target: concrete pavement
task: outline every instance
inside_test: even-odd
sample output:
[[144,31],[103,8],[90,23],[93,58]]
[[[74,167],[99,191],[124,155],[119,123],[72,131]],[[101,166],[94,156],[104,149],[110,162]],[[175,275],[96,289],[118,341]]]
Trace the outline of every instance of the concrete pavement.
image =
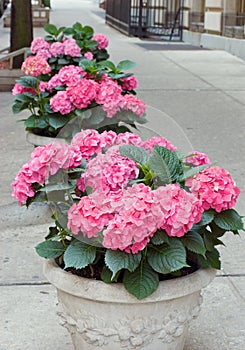
[[[148,104],[149,127],[168,138],[181,149],[194,149],[207,153],[211,159],[231,172],[242,192],[238,205],[239,212],[245,215],[245,185],[244,181],[245,169],[245,117],[245,62],[223,51],[199,50],[185,50],[185,44],[176,46],[176,50],[166,50],[166,43],[149,41],[125,36],[104,24],[104,11],[99,9],[97,0],[53,0],[50,22],[58,26],[71,25],[76,21],[92,26],[96,31],[108,35],[110,44],[108,49],[112,60],[117,63],[125,58],[137,62],[134,72],[139,81],[138,96]],[[26,114],[14,116],[11,112],[12,93],[0,93],[1,126],[0,151],[1,157],[0,188],[1,192],[0,221],[1,225],[0,240],[0,308],[2,317],[0,319],[0,350],[71,350],[72,346],[68,333],[58,325],[55,313],[56,309],[55,291],[47,282],[42,273],[42,259],[37,256],[33,247],[43,239],[48,225],[41,215],[48,210],[45,206],[36,206],[31,209],[19,208],[11,195],[11,184],[20,166],[29,159],[32,147],[26,143],[24,126],[16,121]],[[245,242],[244,232],[239,237],[227,236],[225,240],[226,246],[221,248],[223,267],[211,285],[206,288],[203,294],[204,300],[200,316],[192,323],[185,350],[243,350],[245,346],[245,260],[244,256]],[[8,46],[9,30],[0,25],[0,49]],[[37,29],[34,36],[42,36],[44,33],[42,29]]]

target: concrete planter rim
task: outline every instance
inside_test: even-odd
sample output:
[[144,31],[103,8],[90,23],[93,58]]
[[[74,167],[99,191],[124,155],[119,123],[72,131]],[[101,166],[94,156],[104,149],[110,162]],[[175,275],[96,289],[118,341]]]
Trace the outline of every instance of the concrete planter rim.
[[161,281],[157,290],[150,296],[142,300],[138,300],[133,296],[129,294],[121,283],[117,283],[107,284],[102,281],[85,278],[77,276],[60,268],[53,259],[45,260],[44,267],[44,274],[50,283],[58,289],[75,296],[100,302],[134,304],[139,304],[152,303],[159,301],[169,300],[179,298],[196,292],[207,286],[214,278],[216,274],[216,270],[211,268],[206,269],[201,268],[193,273],[186,276],[176,278],[169,280]]
[[34,146],[41,146],[49,144],[55,142],[67,143],[65,139],[57,137],[50,137],[38,135],[32,132],[28,131],[26,134],[26,138],[27,142],[33,145]]

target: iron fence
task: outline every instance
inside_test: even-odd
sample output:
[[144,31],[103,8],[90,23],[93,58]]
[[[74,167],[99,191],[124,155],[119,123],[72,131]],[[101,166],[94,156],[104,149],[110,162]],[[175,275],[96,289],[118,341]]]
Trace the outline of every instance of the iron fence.
[[147,37],[152,36],[174,38],[182,40],[182,32],[183,6],[184,0],[107,0],[106,15],[106,22],[121,31],[129,35],[133,35],[141,37]]

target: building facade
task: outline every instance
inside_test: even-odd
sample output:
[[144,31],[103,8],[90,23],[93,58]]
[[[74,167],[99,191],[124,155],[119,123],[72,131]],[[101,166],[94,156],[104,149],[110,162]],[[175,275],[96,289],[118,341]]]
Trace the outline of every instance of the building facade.
[[195,44],[199,44],[210,48],[223,49],[245,59],[245,0],[184,0],[183,5],[183,40]]

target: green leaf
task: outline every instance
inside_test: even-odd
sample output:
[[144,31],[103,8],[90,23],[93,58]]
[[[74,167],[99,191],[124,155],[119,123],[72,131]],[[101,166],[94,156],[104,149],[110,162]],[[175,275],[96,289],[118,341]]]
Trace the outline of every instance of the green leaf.
[[81,32],[83,29],[83,27],[81,23],[77,22],[72,26],[73,29],[79,32]]
[[20,101],[16,100],[15,100],[12,106],[12,111],[15,115],[16,114],[23,110],[28,108],[29,104],[28,102],[24,103]]
[[173,240],[170,245],[164,244],[160,246],[155,246],[149,249],[147,256],[147,260],[149,264],[155,271],[159,273],[166,274],[176,271],[184,267],[188,266],[186,262],[186,252],[185,248],[181,242],[177,240]]
[[48,200],[46,193],[42,192],[36,192],[34,197],[28,197],[28,199],[26,201],[26,205],[28,208],[30,204],[36,202],[47,202]]
[[84,128],[93,128],[93,127],[98,125],[103,122],[106,117],[106,112],[101,109],[103,108],[96,108],[93,110],[92,108],[92,113],[89,119],[85,119],[83,122]]
[[181,242],[191,251],[198,254],[205,255],[206,251],[205,245],[203,239],[199,233],[197,232],[192,232],[189,232],[186,234],[181,238]]
[[107,283],[111,283],[113,282],[112,279],[112,271],[106,266],[104,266],[101,274],[101,278],[103,282]]
[[109,75],[113,80],[122,79],[120,78],[125,78],[126,75],[123,73],[108,73],[108,77]]
[[69,60],[68,60],[64,58],[60,58],[59,60],[58,58],[58,64],[64,65],[69,64]]
[[64,34],[66,35],[70,35],[74,33],[74,32],[73,28],[65,28],[63,31]]
[[16,82],[23,86],[28,88],[32,88],[36,89],[39,84],[39,80],[36,77],[32,76],[24,76],[16,80]]
[[83,111],[85,110],[75,109],[75,114],[85,120],[85,119],[89,119],[90,118],[92,114],[92,110],[88,110],[90,109]]
[[141,259],[141,253],[134,254],[130,254],[122,251],[116,250],[109,250],[109,248],[106,252],[105,257],[105,262],[108,268],[113,272],[112,279],[114,278],[118,271],[122,269],[126,269],[132,272],[139,266]]
[[172,238],[168,236],[164,230],[158,230],[151,239],[151,243],[155,245],[162,245],[164,243],[170,244],[170,239]]
[[117,69],[119,72],[131,69],[131,68],[135,67],[135,62],[128,60],[124,60],[120,62],[119,63],[116,68],[117,68]]
[[65,230],[67,229],[68,219],[68,207],[62,203],[53,203],[53,205],[51,208],[54,213],[55,222],[58,227],[63,230]]
[[212,267],[216,269],[220,269],[221,265],[220,260],[220,255],[217,249],[215,248],[211,251],[207,251],[206,256],[208,262],[211,268]]
[[199,226],[205,226],[211,223],[214,218],[215,213],[214,210],[210,209],[212,210],[210,210],[203,212],[201,220],[199,223],[196,224]]
[[98,63],[98,67],[105,68],[109,68],[110,70],[115,71],[116,68],[114,64],[112,64],[114,63],[108,60],[104,60],[106,61],[101,61]]
[[95,62],[85,58],[84,58],[80,60],[79,65],[81,67],[86,71],[88,71],[96,69],[96,65]]
[[58,257],[63,254],[63,253],[65,250],[65,248],[61,242],[48,240],[37,245],[35,248],[36,251],[39,256],[49,259],[53,258],[53,259]]
[[27,92],[23,94],[17,94],[15,97],[15,101],[26,103],[24,102],[31,102],[35,101],[36,97],[34,94],[28,93]]
[[44,118],[40,118],[40,117],[36,115],[32,115],[25,120],[24,124],[26,128],[26,130],[29,130],[38,128],[42,129],[48,126],[48,124]]
[[214,242],[215,237],[214,236],[211,231],[205,230],[204,234],[203,235],[204,242],[205,246],[208,251],[212,251],[214,248],[215,243]]
[[64,257],[65,268],[69,267],[73,267],[77,269],[81,269],[85,267],[94,262],[94,261],[96,257],[96,247],[89,245],[77,240],[74,240],[68,247],[65,252]]
[[214,233],[216,232],[211,232],[207,230],[206,229],[203,235],[204,242],[207,250],[209,251],[213,251],[214,247],[217,245],[224,245],[224,244],[221,240],[217,238],[219,235],[218,236]]
[[59,34],[58,30],[56,26],[52,24],[48,24],[44,25],[44,30],[48,33],[52,35],[57,36]]
[[178,157],[176,153],[164,147],[159,146],[155,146],[152,152],[152,154],[149,160],[149,164],[153,171],[157,174],[159,178],[163,183],[164,184],[172,183],[179,175],[182,171]]
[[45,240],[49,240],[50,239],[60,237],[58,236],[59,232],[58,228],[56,226],[52,226],[50,227],[49,228],[49,232],[47,236],[46,235]]
[[197,166],[189,169],[183,173],[183,174],[179,179],[180,182],[186,181],[187,179],[192,177],[194,176],[204,169],[210,166],[210,164],[206,164],[206,165]]
[[94,32],[93,28],[90,26],[84,26],[83,28],[83,32],[86,34],[87,38],[91,38],[93,36]]
[[65,116],[50,116],[48,119],[49,125],[53,127],[56,130],[62,127],[67,124],[68,120],[69,119]]
[[97,61],[97,62],[108,59],[109,58],[109,54],[107,53],[106,49],[101,49],[103,50],[98,50],[95,56],[95,57]]
[[55,191],[60,191],[69,190],[75,187],[71,184],[67,183],[58,183],[56,184],[52,184],[48,185],[50,184],[45,185],[45,187],[44,187],[39,190],[40,192],[44,192],[49,193]]
[[143,165],[150,159],[150,155],[147,151],[142,148],[136,146],[130,145],[122,145],[124,146],[120,146],[119,149],[121,155],[129,158],[142,165]]
[[234,209],[228,209],[230,210],[223,211],[219,213],[217,213],[214,219],[215,224],[222,229],[229,231],[244,230],[244,228],[242,218]]
[[159,283],[159,281],[158,274],[154,271],[152,269],[147,263],[142,263],[140,267],[137,268],[134,272],[130,272],[127,270],[125,271],[123,279],[123,283],[127,291],[138,299],[140,300],[145,298],[147,297],[157,290]]
[[50,42],[54,42],[54,36],[50,35],[45,35],[44,38],[45,40]]
[[104,266],[102,271],[101,276],[100,276],[103,282],[108,283],[116,282],[119,274],[117,274],[113,279],[112,276],[112,271],[106,266]]

